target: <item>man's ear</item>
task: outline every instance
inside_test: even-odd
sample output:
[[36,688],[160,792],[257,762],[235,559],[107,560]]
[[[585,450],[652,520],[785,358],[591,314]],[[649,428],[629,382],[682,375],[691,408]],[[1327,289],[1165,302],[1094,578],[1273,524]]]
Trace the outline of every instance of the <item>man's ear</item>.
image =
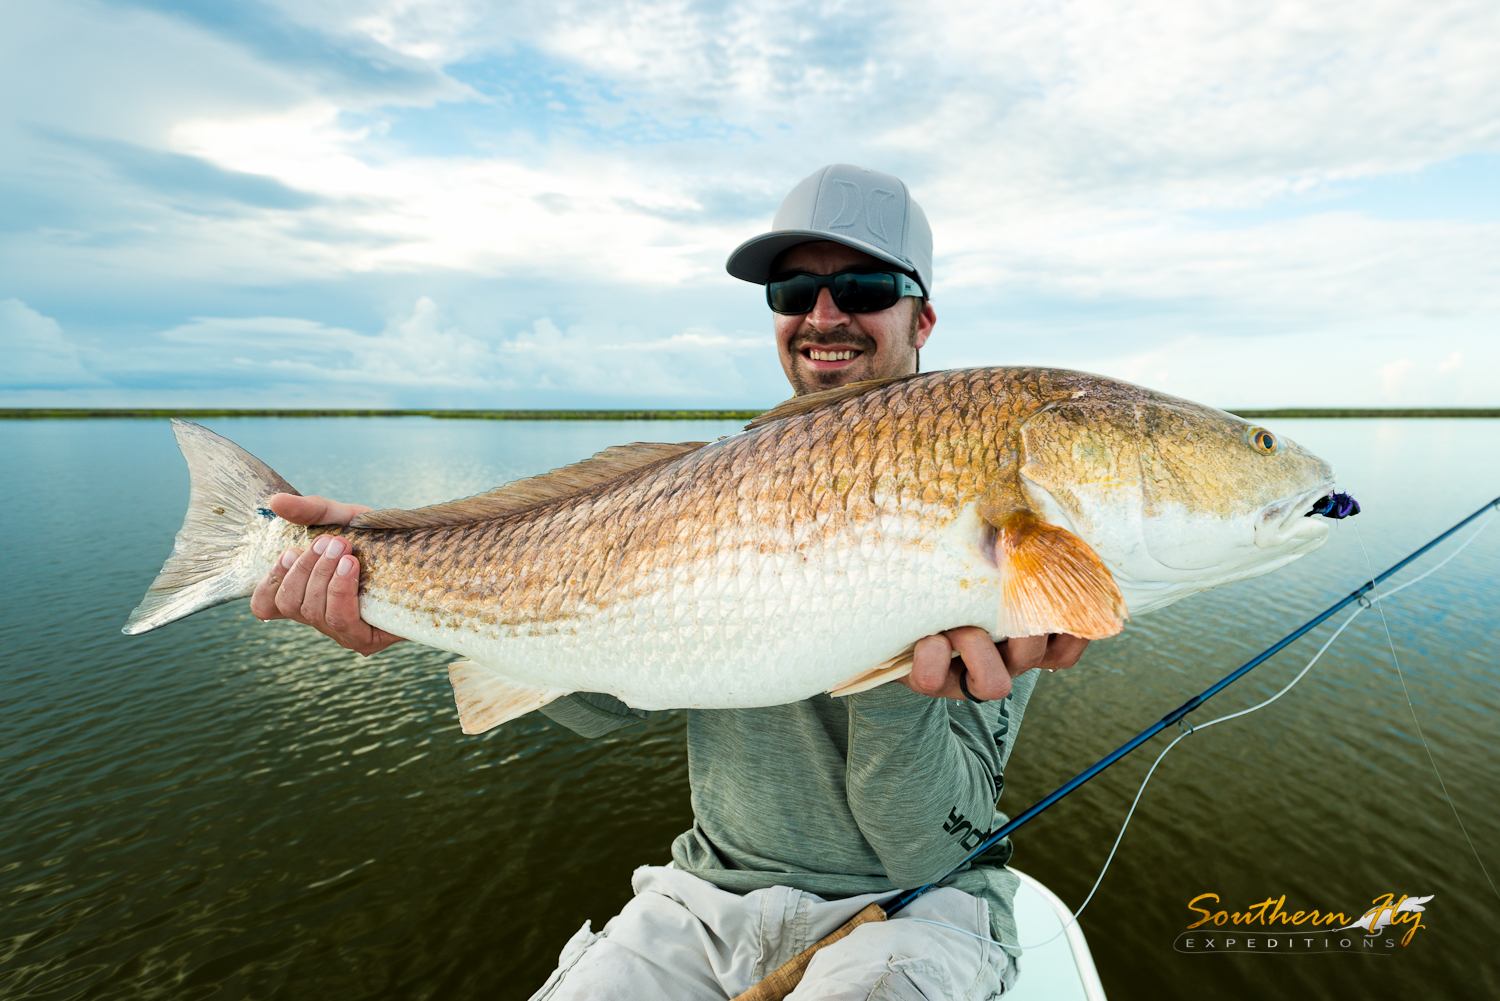
[[936,320],[935,311],[930,301],[924,301],[914,318],[913,331],[913,346],[918,349],[924,346],[930,335]]

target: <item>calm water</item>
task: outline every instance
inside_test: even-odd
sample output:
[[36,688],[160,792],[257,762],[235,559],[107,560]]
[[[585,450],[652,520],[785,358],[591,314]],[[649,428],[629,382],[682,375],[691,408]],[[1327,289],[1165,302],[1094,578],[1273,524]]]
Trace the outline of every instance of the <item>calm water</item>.
[[[165,422],[6,422],[1,428],[0,715],[0,996],[11,998],[524,998],[541,982],[564,940],[587,918],[599,925],[626,901],[633,867],[666,861],[671,838],[690,823],[680,720],[670,719],[590,743],[534,714],[476,738],[460,734],[443,668],[452,656],[406,643],[367,662],[298,626],[258,623],[239,602],[138,639],[117,632],[169,550],[186,498],[186,474]],[[1499,908],[1441,795],[1403,697],[1377,614],[1361,617],[1302,684],[1270,709],[1185,739],[1159,769],[1103,886],[1082,920],[1111,999],[1298,996],[1309,998],[1500,996],[1493,930]],[[1500,426],[1495,421],[1281,421],[1274,426],[1332,461],[1367,511],[1319,552],[1268,578],[1200,596],[1134,622],[1122,637],[1093,645],[1079,668],[1042,679],[1007,777],[1006,807],[1017,811],[1352,586],[1365,571],[1355,525],[1378,568],[1500,492]],[[378,505],[412,506],[475,492],[623,441],[715,438],[736,425],[238,419],[207,422],[268,461],[300,489]],[[1500,525],[1387,612],[1413,702],[1453,798],[1490,871],[1500,877],[1495,609],[1500,597]],[[1288,907],[1361,911],[1384,892],[1435,897],[1411,946],[1369,955],[1182,955],[1172,945],[1190,919],[1187,900],[1214,891],[1231,910],[1286,893]],[[1094,878],[1160,739],[1019,832],[1016,862],[1077,906]],[[1200,722],[1261,699],[1291,677],[1316,647],[1304,641],[1196,714]]]

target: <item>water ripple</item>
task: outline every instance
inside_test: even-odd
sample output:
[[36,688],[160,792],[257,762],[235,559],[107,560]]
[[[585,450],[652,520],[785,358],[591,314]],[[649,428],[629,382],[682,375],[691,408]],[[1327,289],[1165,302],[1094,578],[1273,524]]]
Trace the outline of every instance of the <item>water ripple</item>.
[[[408,643],[366,660],[290,623],[258,624],[240,602],[135,640],[117,630],[169,549],[186,493],[185,473],[163,422],[7,422],[0,430],[1,499],[10,515],[0,530],[9,572],[0,583],[0,709],[8,723],[0,749],[0,994],[8,998],[525,997],[548,972],[564,940],[587,918],[599,925],[627,899],[632,868],[666,860],[671,839],[690,824],[681,718],[672,716],[590,743],[534,714],[476,738],[458,732],[441,652]],[[1412,723],[1378,616],[1366,613],[1289,696],[1256,715],[1193,735],[1164,762],[1084,923],[1111,997],[1460,995],[1497,977],[1487,938],[1495,905],[1441,797]],[[1368,558],[1381,567],[1500,489],[1473,471],[1500,468],[1500,429],[1491,421],[1284,422],[1276,428],[1333,460],[1365,507],[1358,537],[1342,523],[1324,551],[1271,577],[1203,595],[1134,622],[1122,637],[1093,645],[1080,668],[1043,678],[1007,775],[1006,806],[1016,811],[1360,581]],[[372,503],[413,505],[475,492],[627,440],[714,438],[735,426],[371,420],[224,420],[212,424],[273,463],[301,489]],[[1500,589],[1500,528],[1386,610],[1408,688],[1453,797],[1492,871],[1500,870],[1500,806],[1494,798],[1500,703],[1491,611]],[[1170,948],[1192,896],[1209,890],[1241,905],[1282,893],[1310,905],[1351,908],[1385,891],[1435,893],[1430,935],[1376,973],[1350,956],[1271,968],[1258,956],[1182,957]],[[1087,892],[1148,762],[1143,755],[1123,762],[1017,835],[1017,861],[1075,904]],[[1251,705],[1283,686],[1321,641],[1313,635],[1223,693],[1203,718]]]

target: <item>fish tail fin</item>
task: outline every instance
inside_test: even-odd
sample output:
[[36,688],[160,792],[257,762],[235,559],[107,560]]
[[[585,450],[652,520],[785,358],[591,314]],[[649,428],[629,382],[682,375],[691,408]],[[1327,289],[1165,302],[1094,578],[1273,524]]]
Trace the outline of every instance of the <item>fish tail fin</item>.
[[230,441],[193,422],[172,419],[173,432],[189,468],[190,496],[185,521],[175,537],[174,550],[121,631],[129,636],[144,633],[209,607],[248,596],[279,554],[270,552],[275,518],[266,501],[273,494],[298,492],[263,462]]

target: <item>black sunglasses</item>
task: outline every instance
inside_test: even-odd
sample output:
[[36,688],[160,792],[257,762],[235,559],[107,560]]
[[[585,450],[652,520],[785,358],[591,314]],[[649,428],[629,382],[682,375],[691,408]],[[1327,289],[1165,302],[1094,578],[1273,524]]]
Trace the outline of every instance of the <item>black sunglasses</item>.
[[766,285],[767,303],[774,312],[792,315],[811,313],[822,288],[829,287],[835,305],[845,313],[866,313],[887,309],[906,295],[923,296],[921,285],[909,276],[898,272],[860,271],[845,271],[827,275],[789,273],[772,278]]

